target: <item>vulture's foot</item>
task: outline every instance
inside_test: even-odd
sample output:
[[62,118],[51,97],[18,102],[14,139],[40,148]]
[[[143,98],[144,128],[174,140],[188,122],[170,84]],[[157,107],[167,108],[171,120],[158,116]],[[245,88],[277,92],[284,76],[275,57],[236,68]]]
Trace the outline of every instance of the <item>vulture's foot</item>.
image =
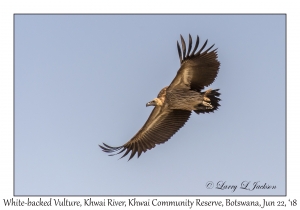
[[211,105],[212,104],[205,101],[202,102],[202,103],[206,108],[207,109],[213,109],[213,106]]

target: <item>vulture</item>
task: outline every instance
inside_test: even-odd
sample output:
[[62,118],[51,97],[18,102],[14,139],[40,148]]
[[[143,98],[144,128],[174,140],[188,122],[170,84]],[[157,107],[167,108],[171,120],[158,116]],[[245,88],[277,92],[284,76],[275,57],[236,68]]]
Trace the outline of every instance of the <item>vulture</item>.
[[205,90],[203,89],[213,83],[218,73],[220,64],[217,58],[217,49],[211,50],[214,45],[205,50],[208,40],[206,41],[198,51],[199,41],[199,36],[197,36],[195,45],[192,48],[192,37],[189,35],[188,47],[180,34],[181,47],[177,41],[177,46],[180,63],[180,67],[175,77],[169,86],[163,88],[154,99],[146,104],[146,107],[150,106],[154,107],[148,119],[141,129],[128,142],[121,146],[117,147],[113,147],[104,143],[99,147],[105,152],[114,155],[124,152],[122,158],[130,153],[129,161],[137,152],[138,158],[144,152],[153,148],[157,145],[164,143],[170,139],[188,120],[192,112],[198,114],[211,113],[218,109],[220,98],[219,89],[211,89]]

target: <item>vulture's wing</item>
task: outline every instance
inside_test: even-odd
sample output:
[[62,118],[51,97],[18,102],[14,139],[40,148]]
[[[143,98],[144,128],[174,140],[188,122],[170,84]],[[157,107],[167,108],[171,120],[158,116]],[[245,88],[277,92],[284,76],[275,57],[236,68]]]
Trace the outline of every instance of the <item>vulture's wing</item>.
[[122,146],[118,147],[113,147],[106,145],[108,144],[103,143],[104,146],[99,145],[104,152],[115,153],[110,155],[113,155],[121,153],[125,151],[125,152],[121,158],[125,157],[131,150],[131,154],[129,160],[138,152],[138,158],[141,154],[141,153],[154,148],[156,144],[160,144],[165,142],[173,136],[185,123],[189,119],[191,112],[184,110],[172,110],[168,109],[164,106],[156,106],[153,110],[148,119],[144,125],[133,138],[126,143]]
[[187,53],[186,50],[186,45],[184,40],[181,35],[181,42],[182,48],[177,41],[177,45],[181,66],[178,71],[176,76],[170,85],[168,89],[177,88],[186,88],[195,90],[199,91],[205,87],[210,85],[215,79],[218,73],[220,64],[217,58],[217,49],[210,51],[214,45],[205,50],[203,49],[206,47],[207,41],[204,43],[200,50],[197,49],[199,44],[199,37],[197,36],[196,43],[192,52],[191,53],[192,45],[192,39],[189,34],[189,43]]

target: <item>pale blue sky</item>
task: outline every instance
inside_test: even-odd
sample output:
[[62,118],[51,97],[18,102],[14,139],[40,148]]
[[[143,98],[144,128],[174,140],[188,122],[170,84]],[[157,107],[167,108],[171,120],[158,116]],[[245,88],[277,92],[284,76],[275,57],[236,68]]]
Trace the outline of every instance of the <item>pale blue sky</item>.
[[[15,195],[285,195],[285,15],[15,15]],[[176,43],[181,33],[186,40],[190,32],[193,38],[199,35],[201,44],[208,38],[208,45],[214,44],[218,48],[219,60],[221,64],[219,75],[211,87],[220,89],[222,102],[220,109],[212,114],[199,115],[193,114],[184,127],[167,142],[127,162],[128,157],[118,160],[120,156],[110,157],[97,146],[103,142],[113,146],[120,146],[129,140],[141,127],[147,119],[152,109],[144,105],[156,96],[160,89],[171,82],[179,67]],[[226,181],[227,185],[240,185],[244,181],[258,181],[262,184],[276,185],[276,190],[258,190],[250,191],[238,189],[233,193],[229,190],[207,189],[205,185],[209,181],[215,182]]]

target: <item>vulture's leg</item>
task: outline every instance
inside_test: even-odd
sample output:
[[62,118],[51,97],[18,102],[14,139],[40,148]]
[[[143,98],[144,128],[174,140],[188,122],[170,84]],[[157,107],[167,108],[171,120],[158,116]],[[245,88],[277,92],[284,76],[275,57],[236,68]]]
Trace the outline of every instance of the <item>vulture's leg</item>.
[[204,96],[206,96],[211,93],[212,89],[207,89],[209,90],[205,91]]
[[207,89],[209,90],[205,91],[203,98],[204,101],[209,102],[210,102],[210,99],[206,96],[209,95],[212,90],[213,89]]

